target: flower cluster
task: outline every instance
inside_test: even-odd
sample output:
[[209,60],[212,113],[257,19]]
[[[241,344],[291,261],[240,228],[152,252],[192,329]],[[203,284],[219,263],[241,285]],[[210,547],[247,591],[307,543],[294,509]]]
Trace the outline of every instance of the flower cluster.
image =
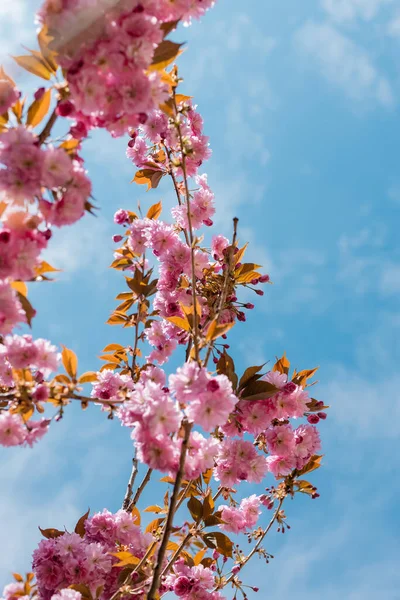
[[224,600],[224,597],[218,592],[210,591],[215,587],[214,575],[211,569],[201,565],[190,567],[186,565],[182,558],[174,565],[174,573],[166,577],[165,581],[165,585],[167,589],[183,600]]
[[145,2],[138,0],[124,0],[118,3],[108,0],[94,2],[90,0],[60,1],[46,0],[38,15],[39,20],[47,26],[54,39],[54,47],[57,51],[60,64],[65,70],[70,90],[70,99],[62,110],[64,115],[76,118],[76,128],[83,132],[92,127],[106,127],[115,137],[124,134],[128,129],[146,121],[149,113],[168,97],[168,88],[157,69],[151,69],[155,51],[168,31],[163,25],[200,16],[213,4],[213,0],[181,0],[174,2],[167,0],[152,0]]
[[18,298],[16,292],[9,284],[8,280],[0,280],[0,334],[3,335],[9,334],[17,324],[26,322],[26,315]]
[[[44,339],[33,340],[31,335],[9,335],[4,338],[3,343],[0,347],[0,385],[5,389],[9,388],[9,397],[8,411],[0,411],[0,445],[4,446],[27,445],[31,446],[47,432],[50,420],[43,418],[39,421],[28,420],[30,415],[27,409],[28,419],[24,417],[26,413],[19,410],[24,408],[24,404],[29,396],[33,402],[37,404],[37,408],[42,412],[40,403],[47,400],[49,393],[48,388],[43,382],[44,378],[49,376],[53,372],[57,370],[59,361],[59,354],[56,348]],[[18,396],[14,390],[16,383],[15,376],[17,372],[29,370],[29,381],[18,390]],[[8,396],[6,394],[4,399],[8,401]]]
[[254,494],[249,497],[242,500],[239,506],[233,506],[221,505],[219,508],[223,522],[223,524],[219,527],[224,531],[237,534],[241,533],[253,528],[256,524],[261,512],[260,510],[261,500],[257,495]]
[[85,532],[80,535],[76,533],[60,533],[59,537],[42,540],[33,555],[33,569],[36,576],[39,594],[42,600],[49,600],[56,594],[57,600],[72,600],[63,589],[74,584],[85,585],[95,599],[101,588],[100,600],[108,600],[119,587],[118,577],[122,569],[115,565],[120,561],[112,554],[122,550],[130,552],[140,559],[144,554],[152,538],[151,534],[143,533],[140,527],[136,524],[133,516],[122,509],[113,514],[106,510],[85,520]]
[[[58,227],[74,223],[83,216],[86,204],[91,192],[91,184],[79,162],[72,160],[64,149],[49,147],[45,149],[41,147],[37,136],[23,126],[19,126],[8,130],[0,136],[0,163],[3,167],[0,171],[0,189],[11,203],[23,205],[38,198],[40,209],[44,219],[47,223]],[[44,199],[42,193],[43,188],[51,192],[52,202]],[[19,274],[15,272],[15,278],[25,278]],[[12,254],[12,245],[9,250]]]

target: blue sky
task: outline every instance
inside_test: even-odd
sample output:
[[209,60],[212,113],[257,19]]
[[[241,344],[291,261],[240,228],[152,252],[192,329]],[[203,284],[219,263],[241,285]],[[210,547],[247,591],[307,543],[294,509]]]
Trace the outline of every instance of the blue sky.
[[[400,252],[397,239],[400,208],[399,111],[400,95],[400,0],[331,0],[247,2],[220,0],[202,21],[175,34],[175,40],[189,42],[180,62],[186,92],[196,97],[214,153],[206,168],[216,196],[218,228],[228,234],[231,216],[239,216],[241,241],[251,241],[249,256],[266,267],[273,281],[246,325],[237,327],[230,345],[239,370],[273,358],[285,350],[296,368],[320,367],[315,396],[331,405],[328,420],[321,425],[325,455],[323,468],[312,477],[322,496],[317,502],[302,497],[286,505],[292,530],[283,536],[272,535],[265,547],[276,557],[264,570],[257,562],[246,570],[248,581],[264,590],[248,597],[295,596],[299,599],[399,600],[400,596],[398,491],[399,483],[396,456],[400,428],[399,365],[400,355]],[[11,570],[29,569],[29,557],[38,539],[37,526],[71,527],[87,509],[118,509],[129,472],[131,445],[127,431],[103,418],[95,409],[82,413],[73,408],[35,449],[1,451],[0,496],[0,583],[7,582]],[[167,207],[173,202],[167,185],[146,195],[141,188],[129,185],[133,170],[124,157],[125,143],[96,132],[86,146],[85,156],[101,211],[96,219],[87,217],[75,227],[63,229],[54,239],[47,259],[64,270],[55,283],[38,285],[30,295],[40,314],[34,323],[34,334],[71,347],[79,353],[82,370],[97,368],[99,351],[109,342],[129,342],[129,332],[103,325],[122,286],[121,277],[107,268],[112,256],[113,212],[121,206],[134,209],[139,199],[143,206],[163,199]],[[0,10],[0,54],[9,65],[8,54],[33,38],[32,13],[37,0],[3,0]]]

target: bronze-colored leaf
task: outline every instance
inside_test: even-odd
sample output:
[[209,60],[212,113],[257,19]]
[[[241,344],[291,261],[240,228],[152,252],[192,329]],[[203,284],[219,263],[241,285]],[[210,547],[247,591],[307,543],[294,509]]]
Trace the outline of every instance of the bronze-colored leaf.
[[247,400],[262,400],[267,399],[271,397],[277,393],[280,390],[272,384],[266,381],[251,381],[243,390],[241,394],[241,398]]
[[233,542],[229,538],[229,537],[222,533],[217,531],[203,534],[203,540],[209,548],[215,549],[222,554],[228,558],[232,558],[233,552]]
[[149,209],[146,215],[147,218],[155,220],[161,215],[162,209],[162,203],[161,201],[156,204],[152,205]]
[[54,528],[43,529],[39,527],[39,529],[43,536],[47,539],[54,539],[63,535],[66,532],[58,530]]
[[280,372],[280,373],[288,375],[290,367],[290,363],[286,357],[286,356],[285,352],[282,357],[276,361],[276,362],[272,370]]
[[90,512],[90,508],[78,521],[75,527],[75,533],[81,536],[82,538],[85,534],[85,523],[88,518]]
[[25,313],[27,322],[29,326],[31,326],[32,320],[35,316],[36,315],[36,311],[32,306],[30,302],[25,295],[24,296],[21,292],[17,291],[17,296],[20,303]]
[[203,516],[205,519],[209,517],[213,512],[215,507],[214,502],[211,491],[209,491],[205,497],[203,503]]
[[39,125],[48,112],[50,107],[52,90],[51,88],[44,92],[40,99],[36,100],[32,103],[28,110],[27,121],[27,125],[33,127],[33,128]]
[[76,379],[77,374],[78,360],[76,354],[71,350],[63,346],[62,355],[61,353],[62,358],[62,362],[65,369],[68,374],[72,379]]
[[17,64],[29,72],[46,80],[49,80],[52,74],[51,70],[40,59],[35,56],[23,55],[25,56],[12,56],[17,63]]
[[182,51],[181,50],[182,44],[180,44],[164,39],[157,47],[154,53],[152,62],[149,68],[150,72],[155,70],[160,71],[164,69],[176,59]]
[[159,518],[155,519],[148,524],[145,530],[145,533],[153,533],[153,535],[162,524],[165,520],[164,516],[163,518]]
[[300,476],[313,471],[319,468],[320,468],[323,455],[313,455],[305,466],[301,469],[295,472]]
[[97,373],[93,371],[89,371],[84,373],[78,378],[78,383],[89,383],[96,382],[97,380]]
[[203,506],[201,502],[195,496],[191,496],[187,504],[187,506],[190,512],[193,519],[197,522],[199,522],[202,517],[203,513]]
[[258,374],[265,365],[265,362],[263,365],[257,366],[252,366],[247,368],[244,373],[239,382],[239,390],[245,387],[248,383],[254,376],[254,375]]

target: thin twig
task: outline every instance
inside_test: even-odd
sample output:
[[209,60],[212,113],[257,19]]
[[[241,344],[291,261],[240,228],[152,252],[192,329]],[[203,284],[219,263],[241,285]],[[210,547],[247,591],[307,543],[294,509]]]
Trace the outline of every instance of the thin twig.
[[[241,568],[241,570],[254,555],[259,549],[261,544],[268,533],[272,527],[275,521],[278,516],[285,498],[281,498],[279,502],[278,506],[274,513],[272,518],[267,527],[262,534],[253,548],[247,556],[239,563]],[[220,590],[233,580],[238,573],[231,573],[227,580],[223,581],[222,584],[216,586],[213,591]]]
[[181,164],[183,175],[185,190],[185,195],[187,207],[187,213],[189,236],[191,259],[191,270],[193,305],[194,335],[193,340],[196,360],[200,366],[199,347],[199,322],[197,308],[196,276],[195,271],[194,242],[193,230],[191,216],[190,195],[186,167],[186,156],[184,148],[182,132],[180,124],[174,89],[173,96],[173,100],[176,116],[176,127],[178,134],[181,152],[182,164]]
[[137,503],[143,491],[150,479],[153,469],[149,468],[146,473],[134,496],[132,501],[129,504],[127,510],[128,512],[132,510],[132,509]]
[[132,460],[132,469],[128,483],[126,493],[123,502],[122,509],[127,510],[130,504],[131,498],[132,496],[134,483],[138,472],[138,461],[135,456]]
[[[232,242],[229,252],[222,291],[219,301],[216,313],[214,319],[217,326],[226,300],[228,288],[229,277],[231,276],[233,263],[234,253],[237,236],[237,227],[238,219],[234,217],[233,222],[234,226]],[[213,345],[211,340],[204,361],[204,365],[206,367],[211,354]]]
[[38,137],[39,145],[43,144],[50,134],[53,127],[56,121],[58,116],[55,108],[51,114],[47,122]]
[[170,502],[168,514],[162,539],[157,558],[157,562],[155,567],[151,586],[147,596],[147,600],[154,600],[159,584],[163,562],[172,528],[179,492],[184,474],[184,470],[187,451],[190,434],[193,425],[186,421],[183,423],[184,431],[184,436],[181,449],[180,456],[179,466]]

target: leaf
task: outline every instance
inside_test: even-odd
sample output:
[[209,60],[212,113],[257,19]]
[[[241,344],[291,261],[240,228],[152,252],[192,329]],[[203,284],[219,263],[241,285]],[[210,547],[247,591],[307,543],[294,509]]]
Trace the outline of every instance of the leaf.
[[156,204],[152,205],[149,209],[146,215],[147,218],[155,220],[161,215],[162,209],[162,203],[161,201]]
[[196,554],[193,558],[194,564],[196,566],[200,564],[205,555],[207,551],[207,548],[203,548],[198,552]]
[[167,317],[166,320],[167,320],[177,326],[177,327],[186,331],[190,331],[190,325],[187,319],[186,318],[178,317]]
[[197,522],[199,522],[202,517],[203,513],[203,506],[201,502],[194,496],[193,497],[192,495],[187,504],[187,506],[190,512],[193,519]]
[[158,186],[160,181],[163,176],[163,172],[158,170],[150,169],[142,169],[137,171],[132,181],[140,185],[147,185],[147,191],[151,188],[156,189]]
[[63,535],[66,532],[58,530],[54,528],[42,529],[40,526],[39,529],[43,536],[47,539],[54,539]]
[[176,28],[180,21],[181,20],[177,20],[173,21],[169,21],[164,23],[160,26],[160,28],[164,33],[164,37],[165,37],[172,31]]
[[58,382],[59,383],[63,383],[67,384],[71,383],[71,381],[67,376],[63,374],[59,374],[54,377],[54,381]]
[[320,468],[323,455],[313,455],[308,462],[302,469],[297,471],[297,475],[301,475],[300,476],[313,471],[319,468]]
[[134,506],[131,511],[131,514],[133,518],[133,520],[136,525],[140,526],[141,522],[141,518],[140,513],[137,507],[135,506]]
[[220,374],[224,374],[228,377],[232,384],[234,391],[237,386],[238,378],[235,372],[235,367],[233,359],[229,356],[225,349],[218,361],[217,366],[217,372]]
[[33,128],[39,125],[48,112],[51,102],[51,95],[52,91],[51,88],[44,92],[42,96],[39,100],[35,100],[31,105],[28,110],[27,121],[27,125],[33,127]]
[[33,319],[36,314],[36,311],[32,306],[30,302],[25,295],[24,296],[21,292],[17,291],[17,296],[20,303],[25,313],[28,325],[31,326],[32,319]]
[[125,347],[119,344],[108,344],[103,350],[103,352],[112,352],[114,351],[125,350]]
[[92,600],[92,596],[90,591],[88,587],[86,585],[82,584],[73,584],[69,586],[69,589],[73,589],[81,594],[83,600]]
[[209,491],[207,495],[205,497],[203,503],[203,516],[205,519],[209,517],[213,513],[215,505],[214,504],[213,498],[211,492]]
[[241,395],[241,398],[247,400],[262,400],[267,399],[271,397],[276,394],[280,390],[272,384],[266,381],[251,381],[249,385],[245,387]]
[[150,72],[155,70],[159,71],[164,69],[176,59],[182,51],[180,50],[183,44],[179,44],[168,40],[163,40],[157,47],[154,53],[152,62],[149,68]]
[[73,153],[73,151],[80,145],[81,141],[76,139],[72,138],[61,143],[59,147],[62,148],[69,154]]
[[290,363],[286,357],[286,356],[285,352],[282,357],[279,359],[277,359],[277,361],[274,366],[272,370],[280,372],[280,373],[288,375],[290,366]]
[[13,573],[13,575],[14,579],[18,582],[22,582],[24,581],[23,577],[19,574],[17,573]]
[[320,367],[316,367],[316,368],[308,370],[303,370],[295,374],[292,379],[293,383],[302,387],[305,387],[306,384],[308,379],[312,378],[319,368]]
[[211,532],[202,535],[203,539],[206,544],[209,548],[215,549],[222,554],[228,558],[232,558],[233,548],[233,542],[224,534],[220,532]]
[[246,386],[246,385],[254,376],[254,375],[258,374],[265,365],[265,362],[263,365],[257,366],[248,367],[245,371],[239,382],[239,390]]
[[97,373],[93,371],[89,371],[84,373],[78,378],[78,383],[89,383],[96,382],[97,380]]
[[40,59],[35,56],[23,55],[25,56],[15,56],[11,57],[17,62],[17,64],[29,72],[46,80],[50,79],[52,72]]
[[165,509],[164,508],[157,505],[152,505],[143,510],[145,511],[143,512],[152,512],[157,514],[162,513],[163,513]]
[[204,482],[207,486],[209,484],[213,473],[213,469],[211,468],[207,470],[202,474],[202,475]]
[[248,246],[248,243],[247,243],[235,254],[234,259],[235,257],[235,264],[238,264],[242,259]]
[[62,357],[62,362],[65,369],[68,374],[72,379],[76,379],[78,363],[77,355],[71,350],[63,346],[63,350],[61,355]]
[[46,273],[53,272],[61,272],[61,270],[54,267],[45,261],[43,261],[36,267],[35,268],[35,275],[38,276]]
[[184,102],[186,102],[192,99],[194,97],[181,94],[176,94],[175,96],[175,100],[178,105]]
[[311,483],[305,480],[298,480],[295,482],[298,487],[298,490],[303,493],[310,495],[312,495],[315,493],[316,489]]
[[213,514],[204,519],[204,523],[205,527],[220,525],[223,522],[220,516],[216,513],[214,514]]
[[127,319],[128,320],[127,316],[121,313],[113,313],[106,323],[112,325],[116,325],[126,323]]
[[6,80],[11,83],[14,88],[16,84],[13,79],[7,75],[2,65],[0,65],[0,79]]
[[40,31],[38,35],[38,41],[39,45],[42,55],[46,62],[53,71],[56,72],[58,67],[56,60],[56,53],[49,48],[50,43],[55,39],[48,34],[48,30],[45,24]]
[[110,552],[109,554],[119,559],[118,563],[113,564],[113,567],[121,567],[129,565],[135,565],[139,564],[140,560],[140,559],[134,556],[131,552],[127,551],[122,551],[118,552]]
[[85,534],[85,523],[88,518],[90,512],[90,508],[78,521],[76,525],[74,530],[76,534],[80,535],[82,538]]
[[21,281],[12,281],[10,285],[11,285],[12,288],[22,295],[26,297],[27,297],[28,293],[28,289],[26,283],[25,283]]
[[145,530],[145,533],[153,533],[157,531],[157,530],[164,521],[166,519],[163,517],[164,518],[159,518],[155,519],[148,524]]
[[213,320],[207,330],[206,341],[208,342],[212,341],[225,334],[235,325],[235,322],[232,322],[224,324],[217,324],[217,320]]

